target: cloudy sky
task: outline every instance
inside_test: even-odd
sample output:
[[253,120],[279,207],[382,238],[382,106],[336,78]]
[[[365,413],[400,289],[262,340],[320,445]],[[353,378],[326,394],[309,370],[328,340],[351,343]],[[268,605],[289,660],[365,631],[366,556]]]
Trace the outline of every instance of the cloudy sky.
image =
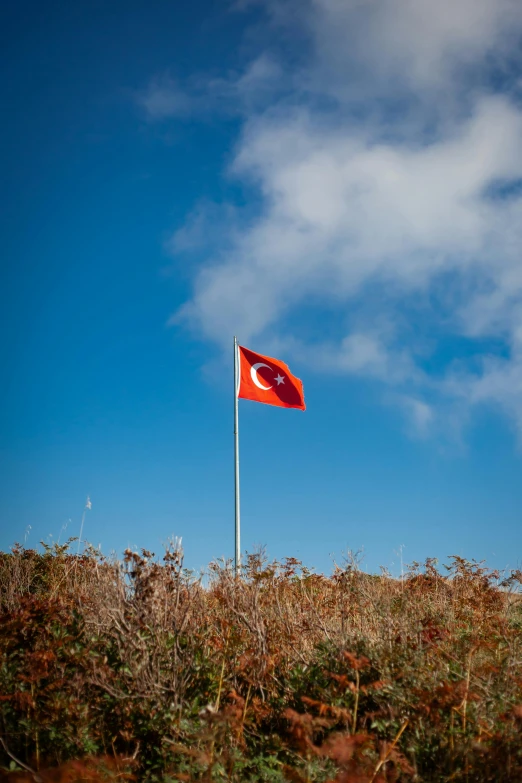
[[38,4],[24,0],[3,10],[4,165],[5,169],[3,352],[8,381],[3,390],[5,485],[2,493],[3,547],[15,540],[75,535],[86,494],[93,498],[86,535],[106,549],[130,545],[155,547],[170,534],[183,535],[192,566],[231,551],[230,344],[234,333],[250,348],[286,360],[304,381],[309,411],[304,415],[242,403],[241,418],[245,545],[265,544],[272,555],[296,554],[324,569],[348,547],[365,549],[369,566],[395,564],[401,543],[407,560],[458,553],[500,565],[517,565],[522,537],[522,75],[521,67],[522,5],[516,0],[241,0],[228,4],[199,0],[187,9],[173,2],[83,2]]

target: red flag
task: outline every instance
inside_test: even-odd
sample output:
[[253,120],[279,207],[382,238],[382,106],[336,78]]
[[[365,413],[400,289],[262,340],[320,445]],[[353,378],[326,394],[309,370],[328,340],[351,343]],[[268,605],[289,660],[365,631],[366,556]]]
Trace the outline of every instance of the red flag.
[[276,406],[305,410],[305,403],[302,382],[291,374],[286,364],[272,358],[255,353],[238,345],[239,357],[239,384],[238,397]]

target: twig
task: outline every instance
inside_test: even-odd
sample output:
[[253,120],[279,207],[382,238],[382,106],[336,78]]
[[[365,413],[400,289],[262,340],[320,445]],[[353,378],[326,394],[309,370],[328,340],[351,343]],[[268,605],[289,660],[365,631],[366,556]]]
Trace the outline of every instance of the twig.
[[217,699],[216,701],[215,710],[217,711],[219,710],[221,694],[222,690],[224,675],[225,666],[229,640],[230,636],[230,627],[228,630],[225,646],[221,672],[218,689]]
[[244,705],[238,736],[244,732],[244,726],[248,705],[249,698],[251,693],[251,683],[249,685]]
[[43,783],[43,779],[38,775],[38,773],[29,766],[16,757],[8,748],[6,743],[4,739],[0,735],[0,741],[6,753],[16,764],[24,769],[30,773],[33,777],[35,783]]
[[357,668],[355,672],[356,680],[356,685],[355,700],[352,719],[352,731],[355,735],[356,732],[357,718],[359,698],[360,686],[360,676],[359,671]]
[[380,760],[377,764],[371,779],[370,778],[370,783],[374,783],[377,775],[382,766],[386,763],[390,756],[393,750],[397,744],[402,734],[406,728],[409,722],[409,719],[406,719],[402,725],[398,733],[390,746],[387,751],[383,759]]
[[470,685],[471,671],[471,663],[474,650],[475,649],[471,649],[469,656],[466,678],[466,687],[464,697],[462,702],[458,709],[458,711],[462,710],[462,728],[464,732],[466,729],[466,719],[467,703]]

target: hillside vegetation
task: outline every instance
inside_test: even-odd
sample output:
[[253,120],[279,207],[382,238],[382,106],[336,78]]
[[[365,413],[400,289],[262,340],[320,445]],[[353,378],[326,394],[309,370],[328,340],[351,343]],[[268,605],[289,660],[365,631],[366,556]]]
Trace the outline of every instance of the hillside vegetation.
[[182,552],[171,547],[159,561],[150,552],[126,552],[123,561],[109,560],[90,548],[81,556],[72,555],[67,545],[37,551],[18,547],[0,555],[0,765],[8,781],[134,780],[139,781],[334,781],[346,783],[522,781],[522,631],[521,572],[501,577],[480,564],[454,557],[439,571],[434,561],[413,565],[401,580],[363,573],[353,559],[327,577],[311,573],[294,559],[272,564],[253,554],[237,580],[228,564],[211,564],[204,581],[183,568]]

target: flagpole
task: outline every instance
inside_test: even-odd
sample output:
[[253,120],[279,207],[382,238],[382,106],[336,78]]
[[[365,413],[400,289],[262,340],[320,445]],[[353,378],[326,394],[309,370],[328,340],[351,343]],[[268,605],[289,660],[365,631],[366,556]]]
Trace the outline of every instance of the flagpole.
[[236,578],[240,573],[240,496],[239,473],[239,448],[238,425],[238,401],[239,379],[238,354],[238,349],[237,338],[234,336],[234,452],[235,474],[235,554],[234,561]]

